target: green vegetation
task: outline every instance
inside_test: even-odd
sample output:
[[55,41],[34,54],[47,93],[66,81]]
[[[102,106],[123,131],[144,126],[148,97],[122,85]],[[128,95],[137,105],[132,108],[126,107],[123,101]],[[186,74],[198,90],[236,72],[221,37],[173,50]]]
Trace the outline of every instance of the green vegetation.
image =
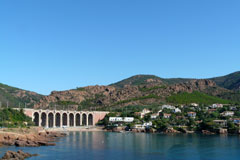
[[222,99],[217,97],[211,96],[203,93],[197,92],[196,91],[192,93],[185,93],[187,92],[176,94],[175,94],[167,98],[167,102],[175,104],[188,104],[192,103],[205,104],[212,104],[216,103],[227,104],[232,103],[231,101]]
[[93,98],[86,99],[79,104],[79,106],[78,110],[91,109],[95,108],[98,104],[99,105],[101,106],[102,104],[101,99],[105,97],[103,94],[95,94],[95,97]]
[[57,105],[78,105],[78,103],[70,101],[59,101],[58,100]]
[[240,104],[240,91],[235,91],[237,92],[224,92],[219,95],[221,98],[230,100],[236,102],[238,104]]
[[137,76],[133,76],[129,78],[128,78],[116,83],[110,85],[117,87],[122,88],[126,85],[134,85],[138,86],[144,84],[146,84],[146,80],[149,79],[157,80],[161,80],[162,79],[158,77],[153,75],[135,75]]
[[130,99],[117,102],[116,105],[122,104],[134,101],[142,100],[149,99],[156,99],[161,98],[159,96],[152,94],[149,95],[140,97],[138,97]]
[[[100,122],[100,124],[106,126],[107,129],[112,129],[118,126],[125,126],[127,131],[129,129],[134,129],[136,124],[141,125],[139,124],[144,124],[152,122],[152,126],[145,127],[146,131],[151,128],[159,132],[166,132],[166,130],[172,130],[179,131],[183,133],[187,133],[188,131],[195,132],[203,132],[205,131],[213,133],[219,133],[220,129],[227,129],[227,133],[237,134],[240,128],[238,124],[233,119],[239,119],[240,115],[240,106],[233,106],[225,105],[221,108],[217,108],[211,113],[209,109],[207,104],[202,106],[194,107],[190,106],[181,108],[181,112],[174,113],[172,109],[164,109],[160,112],[152,110],[146,106],[145,107],[139,106],[129,106],[126,108],[119,109],[112,112],[106,116],[104,120]],[[130,123],[122,122],[109,122],[109,117],[134,117],[134,121]],[[143,118],[140,118],[139,114],[135,113],[143,110],[143,108],[150,109],[150,113],[145,114]],[[234,112],[234,115],[228,116],[223,115],[224,111],[230,111]],[[187,114],[190,112],[194,112],[196,116],[191,117]],[[151,118],[150,114],[158,113],[156,118]],[[170,114],[170,117],[166,118],[163,115],[167,113]]]
[[163,79],[163,83],[164,82],[169,85],[180,83],[188,82],[189,81],[194,79],[177,78],[171,78],[169,79]]
[[83,87],[77,87],[77,90],[80,91],[85,91],[85,88]]
[[224,88],[230,89],[231,90],[235,89],[239,89],[240,83],[240,72],[236,72],[225,76],[213,78],[209,80],[214,80],[212,81],[216,82],[216,84]]
[[6,85],[0,83],[0,101],[2,105],[3,106],[7,106],[7,104],[8,102],[8,106],[19,106],[19,103],[21,106],[25,106],[25,103],[28,104],[28,107],[32,107],[33,105],[32,101],[33,102],[37,102],[44,96],[37,94],[32,94],[32,93],[28,91],[24,91],[24,94],[27,96],[21,97],[16,96],[18,93],[23,91],[23,90],[13,87]]
[[0,126],[3,127],[8,127],[12,128],[17,127],[23,127],[32,126],[34,125],[30,117],[27,117],[23,112],[23,110],[20,110],[20,111],[9,108],[5,108],[0,110]]
[[110,85],[121,88],[125,87],[123,86],[125,85],[136,85],[134,86],[142,85],[147,83],[146,80],[148,79],[152,79],[157,81],[161,81],[166,84],[170,85],[180,83],[186,82],[191,80],[192,79],[176,78],[166,79],[158,77],[154,75],[136,75],[118,82]]
[[147,92],[158,89],[165,89],[168,87],[164,85],[161,86],[156,86],[149,88],[142,88],[144,87],[140,88],[139,86],[139,90],[143,92]]

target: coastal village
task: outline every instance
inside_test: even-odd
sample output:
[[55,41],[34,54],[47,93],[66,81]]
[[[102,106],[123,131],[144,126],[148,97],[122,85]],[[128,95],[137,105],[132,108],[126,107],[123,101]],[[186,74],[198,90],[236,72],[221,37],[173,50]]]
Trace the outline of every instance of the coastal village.
[[169,105],[164,105],[160,106],[158,111],[154,111],[150,109],[145,108],[139,112],[131,112],[131,111],[123,113],[117,112],[112,112],[106,116],[104,126],[109,130],[120,132],[128,131],[139,132],[149,132],[153,133],[157,132],[164,133],[192,133],[215,134],[240,134],[240,129],[239,131],[240,123],[240,106],[218,104],[214,104],[207,106],[202,106],[196,103],[193,103],[189,105],[181,105],[177,106]]

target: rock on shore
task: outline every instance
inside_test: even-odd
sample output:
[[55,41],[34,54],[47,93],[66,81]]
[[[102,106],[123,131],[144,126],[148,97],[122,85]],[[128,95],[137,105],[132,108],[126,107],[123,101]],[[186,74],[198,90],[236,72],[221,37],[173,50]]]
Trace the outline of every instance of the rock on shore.
[[20,150],[16,152],[12,151],[7,151],[5,154],[0,160],[24,160],[25,158],[29,158],[35,156],[39,156],[36,154],[32,154],[23,152],[23,151]]
[[60,137],[64,137],[66,134],[61,133],[57,132],[53,132],[43,131],[41,132],[31,133],[23,134],[7,132],[4,132],[0,133],[0,145],[14,146],[14,145],[18,147],[31,147],[46,146],[50,146],[55,145],[54,141],[56,141],[56,139]]

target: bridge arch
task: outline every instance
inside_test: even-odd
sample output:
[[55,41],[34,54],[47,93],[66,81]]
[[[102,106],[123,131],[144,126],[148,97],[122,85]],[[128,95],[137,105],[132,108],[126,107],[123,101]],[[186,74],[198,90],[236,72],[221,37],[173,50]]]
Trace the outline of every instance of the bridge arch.
[[75,114],[71,113],[69,115],[69,126],[72,127],[74,126],[74,115]]
[[88,114],[84,113],[82,115],[82,125],[85,126],[87,125],[87,115]]
[[47,115],[45,112],[42,112],[41,115],[41,125],[42,127],[46,127],[46,123]]
[[88,116],[88,125],[92,126],[93,124],[93,114],[90,113]]
[[61,114],[60,113],[56,113],[55,116],[55,123],[56,127],[61,127]]
[[48,126],[49,128],[53,128],[54,124],[54,115],[51,111],[48,115]]
[[80,114],[78,112],[75,116],[75,118],[76,122],[75,120],[76,126],[80,126],[81,124],[80,119],[81,121],[80,117],[81,118]]
[[67,120],[68,122],[68,117],[67,113],[63,113],[62,116],[62,124],[63,126],[67,126],[68,125]]
[[35,125],[35,126],[39,126],[39,113],[38,112],[34,112],[33,117],[34,117],[33,121]]

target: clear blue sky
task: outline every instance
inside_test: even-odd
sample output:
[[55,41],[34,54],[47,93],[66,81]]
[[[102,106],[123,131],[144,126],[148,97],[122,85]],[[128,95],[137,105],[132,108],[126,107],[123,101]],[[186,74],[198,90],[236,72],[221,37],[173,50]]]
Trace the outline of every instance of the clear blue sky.
[[89,85],[106,85],[137,74],[153,74],[164,78],[179,77],[203,78],[223,75],[240,70],[240,0],[234,0],[20,0],[0,0],[0,82],[10,85],[48,95],[53,90],[63,90]]

